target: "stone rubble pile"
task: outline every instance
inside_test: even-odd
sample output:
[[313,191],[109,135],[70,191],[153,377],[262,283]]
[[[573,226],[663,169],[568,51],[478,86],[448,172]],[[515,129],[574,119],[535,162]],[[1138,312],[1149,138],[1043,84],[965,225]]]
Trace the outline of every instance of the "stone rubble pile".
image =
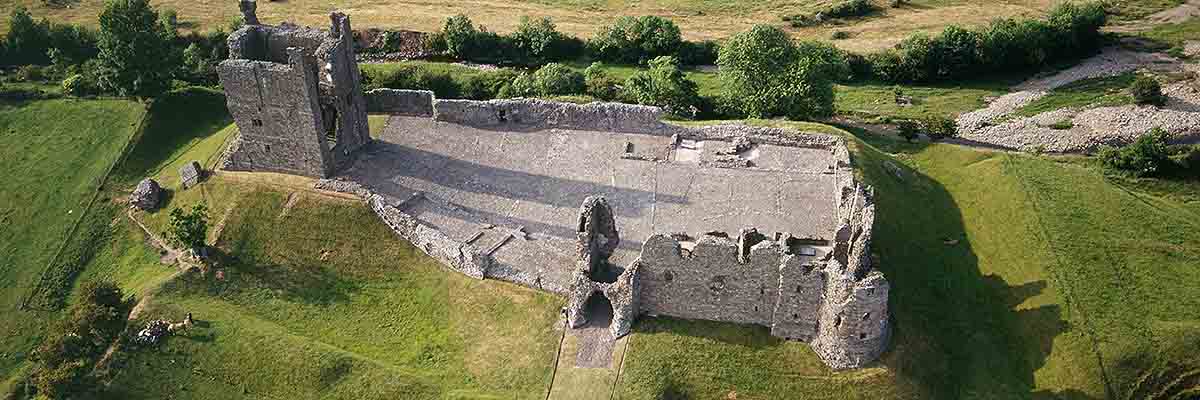
[[158,343],[161,339],[163,337],[169,334],[169,330],[170,322],[160,319],[151,321],[147,324],[145,328],[138,332],[134,338],[134,343],[145,345],[152,345]]
[[162,188],[155,180],[148,178],[144,178],[137,186],[130,196],[129,201],[131,207],[142,210],[152,210],[156,208],[161,197]]

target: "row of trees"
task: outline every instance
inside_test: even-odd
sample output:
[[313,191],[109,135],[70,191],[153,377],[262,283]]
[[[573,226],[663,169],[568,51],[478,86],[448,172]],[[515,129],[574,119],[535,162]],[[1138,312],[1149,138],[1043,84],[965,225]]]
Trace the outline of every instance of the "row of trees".
[[687,65],[710,64],[715,61],[718,46],[713,42],[691,42],[683,40],[679,29],[671,20],[656,16],[620,17],[612,24],[600,28],[594,37],[587,41],[561,33],[549,17],[538,18],[522,17],[517,29],[512,34],[502,35],[477,26],[466,15],[457,15],[447,19],[441,32],[431,35],[426,45],[433,50],[456,59],[479,62],[516,65],[541,65],[551,62],[560,62],[587,59],[619,64],[640,64],[661,56],[671,56]]
[[10,31],[0,43],[0,64],[25,66],[20,76],[27,79],[57,79],[62,81],[64,92],[73,95],[111,94],[121,96],[151,97],[166,91],[174,78],[204,85],[216,84],[215,64],[228,56],[225,31],[219,30],[206,34],[192,33],[180,36],[174,11],[160,13],[146,0],[110,0],[99,17],[99,30],[68,24],[53,24],[45,20],[37,23],[24,7],[19,7],[10,14]]

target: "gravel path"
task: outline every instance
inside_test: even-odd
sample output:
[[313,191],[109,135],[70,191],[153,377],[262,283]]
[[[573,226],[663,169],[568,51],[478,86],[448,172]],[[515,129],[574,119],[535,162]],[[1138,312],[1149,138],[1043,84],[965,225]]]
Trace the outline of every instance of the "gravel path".
[[[1060,109],[1029,117],[1005,120],[1010,114],[1046,95],[1052,90],[1082,79],[1111,76],[1135,70],[1148,70],[1161,73],[1199,70],[1197,64],[1182,64],[1177,60],[1160,53],[1140,53],[1117,48],[1109,48],[1097,56],[1085,61],[1077,66],[1048,77],[1033,79],[1014,87],[1015,91],[994,100],[985,108],[964,114],[957,119],[961,140],[1023,151],[1038,150],[1054,152],[1091,152],[1104,145],[1117,146],[1127,144],[1156,127],[1165,129],[1173,142],[1196,142],[1200,135],[1200,78],[1194,77],[1164,86],[1164,94],[1170,99],[1164,107],[1141,106],[1134,105],[1085,109]],[[1200,43],[1188,43],[1187,52],[1200,51]],[[1070,128],[1055,127],[1066,121],[1071,121]]]

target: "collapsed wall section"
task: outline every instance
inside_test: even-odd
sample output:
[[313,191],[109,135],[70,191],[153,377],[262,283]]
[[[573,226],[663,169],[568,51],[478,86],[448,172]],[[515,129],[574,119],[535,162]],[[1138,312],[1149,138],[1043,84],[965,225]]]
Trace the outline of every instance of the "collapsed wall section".
[[656,107],[614,103],[595,102],[583,105],[532,99],[477,101],[469,100],[437,100],[434,104],[434,118],[438,121],[454,123],[483,128],[528,129],[562,129],[617,132],[622,133],[638,133],[665,136],[671,136],[674,128],[661,122],[662,111]]

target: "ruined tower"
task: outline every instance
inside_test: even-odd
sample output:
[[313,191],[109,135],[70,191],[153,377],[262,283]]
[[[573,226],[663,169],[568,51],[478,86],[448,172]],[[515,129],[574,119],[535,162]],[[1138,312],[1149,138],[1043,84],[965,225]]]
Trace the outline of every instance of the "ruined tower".
[[240,7],[248,24],[229,36],[230,59],[219,64],[218,73],[227,98],[227,104],[240,133],[226,156],[224,168],[230,170],[277,172],[325,178],[348,162],[356,151],[370,141],[365,102],[360,85],[349,18],[341,13],[331,13],[331,29],[327,31],[287,24],[276,26],[259,25],[254,14],[254,2],[242,1]]

